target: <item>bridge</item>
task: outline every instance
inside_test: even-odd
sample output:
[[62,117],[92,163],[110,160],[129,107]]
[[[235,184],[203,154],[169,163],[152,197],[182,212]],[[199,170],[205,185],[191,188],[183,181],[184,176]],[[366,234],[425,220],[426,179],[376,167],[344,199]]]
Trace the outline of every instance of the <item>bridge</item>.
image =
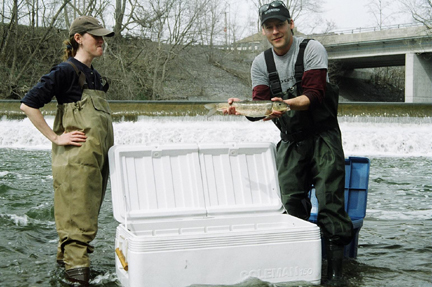
[[[423,26],[409,26],[405,27],[395,27],[381,30],[370,28],[373,30],[348,30],[335,33],[307,35],[304,37],[316,39],[321,42],[327,49],[329,60],[335,60],[342,64],[345,69],[355,71],[355,69],[396,66],[405,66],[405,102],[413,103],[420,102],[432,103],[432,31]],[[268,45],[266,39],[255,34],[253,38],[247,39],[237,42],[237,48],[241,49],[264,50]]]
[[405,102],[432,102],[432,31],[423,26],[414,26],[412,27],[346,34],[313,35],[312,37],[320,41],[326,48],[329,56],[329,60],[336,60],[341,63],[345,68],[350,69],[368,68],[394,66],[405,66]]

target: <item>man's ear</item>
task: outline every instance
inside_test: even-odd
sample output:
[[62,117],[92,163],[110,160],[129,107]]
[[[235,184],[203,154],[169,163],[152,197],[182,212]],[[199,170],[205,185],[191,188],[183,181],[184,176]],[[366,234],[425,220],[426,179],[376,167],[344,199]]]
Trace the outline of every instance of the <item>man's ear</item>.
[[262,35],[266,36],[265,35],[265,33],[264,26],[262,26]]
[[294,29],[294,20],[290,19],[292,20],[287,20],[289,21],[290,29]]

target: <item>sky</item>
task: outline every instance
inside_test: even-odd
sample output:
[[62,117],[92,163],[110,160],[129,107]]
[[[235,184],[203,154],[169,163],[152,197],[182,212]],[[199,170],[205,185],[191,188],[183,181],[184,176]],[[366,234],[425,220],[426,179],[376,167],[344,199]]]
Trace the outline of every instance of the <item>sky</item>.
[[[327,0],[324,9],[326,10],[325,14],[328,19],[332,19],[338,27],[337,30],[352,29],[366,27],[372,27],[377,26],[377,22],[370,10],[370,4],[371,0]],[[409,15],[402,15],[397,12],[400,8],[398,2],[389,0],[384,4],[390,4],[383,9],[384,16],[384,26],[396,24],[407,24],[410,20]]]
[[[378,23],[371,12],[368,4],[373,0],[324,0],[322,6],[324,13],[320,14],[323,19],[333,21],[335,26],[336,26],[334,30],[340,31],[361,28],[374,27],[378,26]],[[236,21],[240,21],[251,28],[249,29],[256,31],[257,9],[254,3],[257,1],[251,0],[229,0],[230,4],[228,8],[231,12],[230,14]],[[396,12],[399,10],[398,3],[394,0],[383,0],[388,5],[383,9],[383,13],[388,15],[385,19],[384,26],[387,26],[397,24],[405,24],[411,21],[409,15],[402,16]],[[310,29],[298,24],[304,24],[306,23],[299,20],[296,24],[297,28],[303,32],[309,32],[304,30]],[[319,28],[314,28],[314,32],[324,32],[322,31],[318,31]]]
[[327,0],[326,4],[324,8],[326,12],[324,14],[326,19],[330,19],[334,21],[338,29],[348,29],[371,26],[372,23],[374,23],[373,16],[369,15],[367,6],[368,0],[363,0],[358,1],[352,0]]

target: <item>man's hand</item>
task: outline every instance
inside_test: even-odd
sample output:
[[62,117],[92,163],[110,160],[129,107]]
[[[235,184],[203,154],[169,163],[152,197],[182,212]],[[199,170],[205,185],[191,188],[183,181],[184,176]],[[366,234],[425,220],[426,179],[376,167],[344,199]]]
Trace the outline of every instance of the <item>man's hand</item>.
[[279,97],[275,97],[270,100],[275,101],[282,101],[289,105],[289,106],[291,110],[300,111],[308,110],[310,106],[310,101],[308,97],[304,95],[301,95],[297,97],[284,100],[283,99]]
[[[224,110],[223,112],[224,114],[235,115],[239,115],[239,113],[237,113],[235,107],[231,106],[229,108]],[[229,98],[228,100],[228,104],[231,105],[232,105],[233,102],[237,102],[242,101],[238,98]]]
[[280,118],[283,114],[284,112],[277,111],[273,111],[272,113],[262,120],[264,121],[268,121],[273,119]]
[[288,105],[288,102],[283,100],[282,98],[278,97],[275,97],[271,98],[271,101],[277,101],[286,102]]
[[[280,118],[284,113],[285,112],[277,111],[273,111],[272,113],[262,120],[264,121],[268,121],[273,119]],[[278,97],[274,97],[270,100],[275,101],[282,101],[287,102],[282,99],[283,98]]]

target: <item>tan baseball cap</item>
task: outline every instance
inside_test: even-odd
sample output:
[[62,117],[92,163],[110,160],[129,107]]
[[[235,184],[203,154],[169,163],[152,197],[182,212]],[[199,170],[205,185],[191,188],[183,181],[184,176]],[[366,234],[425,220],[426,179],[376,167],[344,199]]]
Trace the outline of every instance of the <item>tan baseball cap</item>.
[[71,25],[69,31],[69,35],[72,36],[76,33],[88,33],[95,36],[101,36],[110,37],[114,36],[114,32],[106,29],[102,26],[101,22],[94,18],[95,17],[87,16],[81,16],[77,18],[76,18]]

